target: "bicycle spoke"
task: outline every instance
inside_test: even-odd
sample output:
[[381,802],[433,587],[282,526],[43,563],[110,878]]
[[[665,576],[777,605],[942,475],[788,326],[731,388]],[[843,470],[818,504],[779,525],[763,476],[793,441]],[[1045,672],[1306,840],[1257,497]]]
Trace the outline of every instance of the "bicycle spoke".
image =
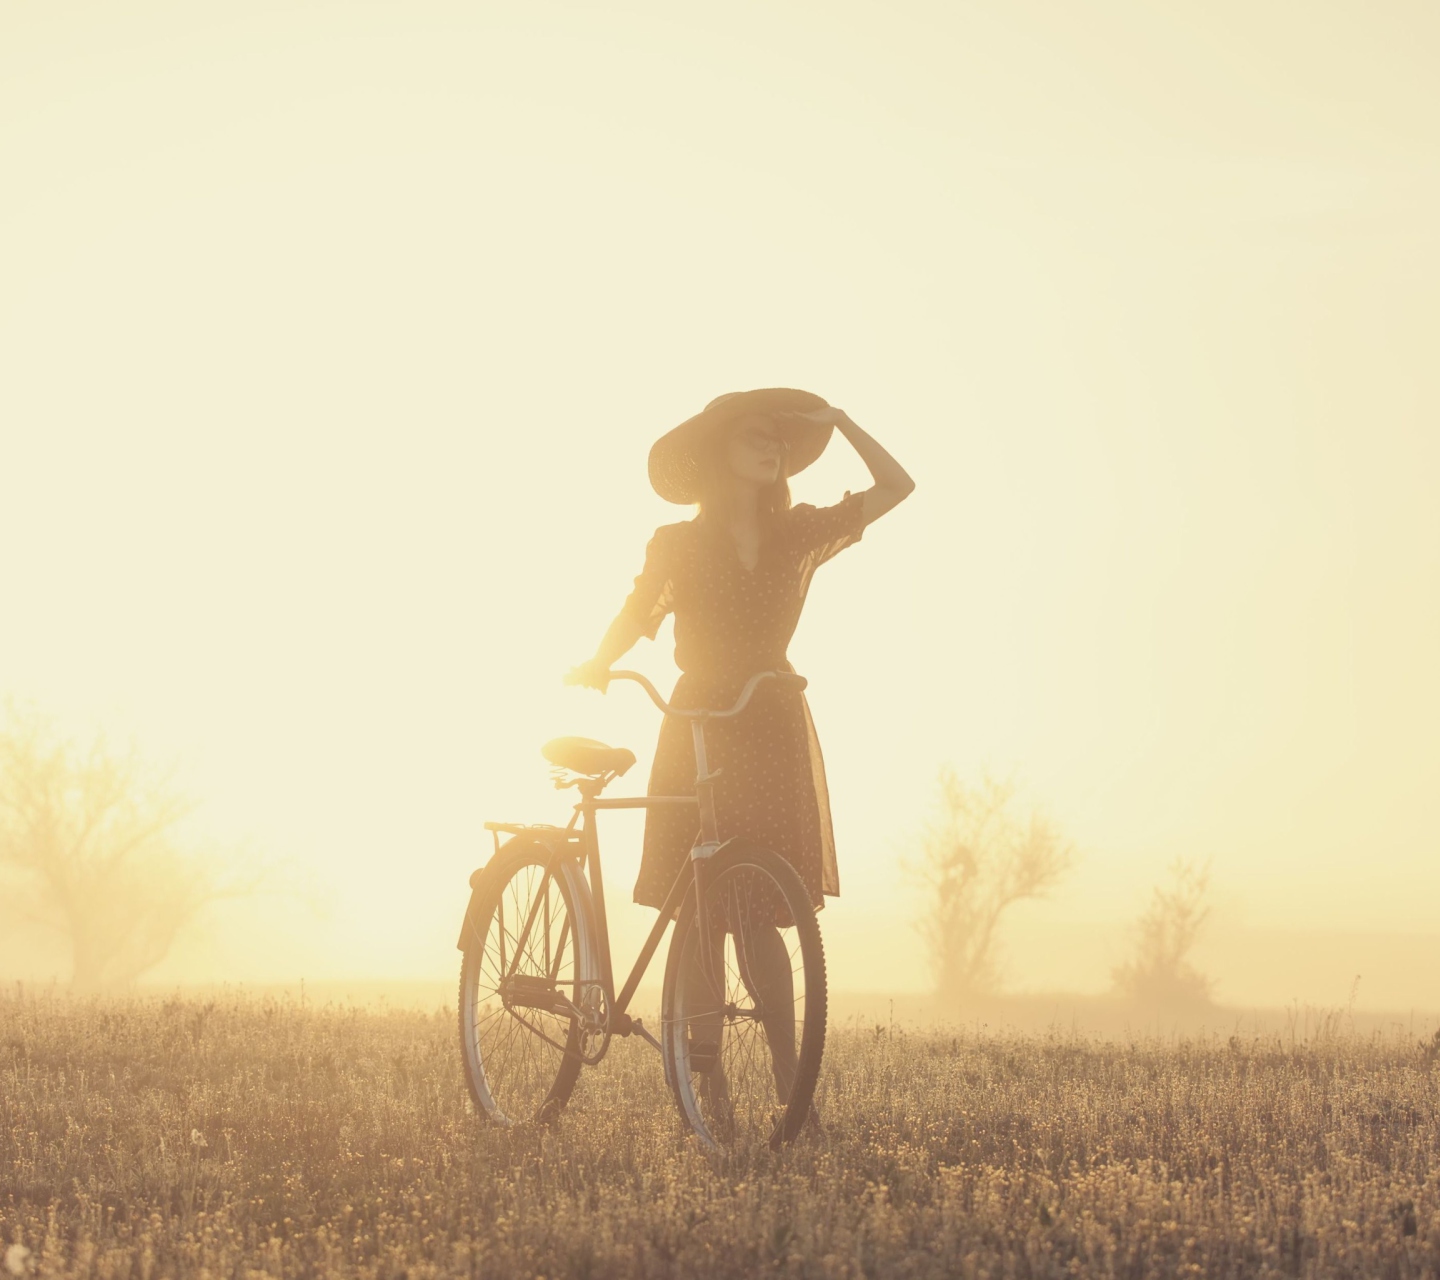
[[[715,959],[718,992],[709,991],[708,964],[699,964],[698,929],[692,923],[686,945],[689,959],[681,961],[678,994],[666,1008],[669,1041],[689,1046],[689,1068],[680,1086],[682,1111],[694,1106],[710,1138],[721,1144],[775,1140],[788,1116],[805,1034],[805,958],[798,929],[792,924],[779,928],[786,891],[762,866],[742,861],[719,872],[707,888],[705,912],[711,928],[723,930]],[[810,1067],[801,1105],[808,1106],[815,1073]]]
[[551,1000],[577,1001],[583,978],[569,896],[553,866],[539,860],[516,865],[496,894],[480,943],[470,960],[471,1056],[472,1085],[482,1106],[501,1123],[533,1119],[545,1105],[575,1051],[571,1047],[578,1026],[574,1014],[548,1007]]

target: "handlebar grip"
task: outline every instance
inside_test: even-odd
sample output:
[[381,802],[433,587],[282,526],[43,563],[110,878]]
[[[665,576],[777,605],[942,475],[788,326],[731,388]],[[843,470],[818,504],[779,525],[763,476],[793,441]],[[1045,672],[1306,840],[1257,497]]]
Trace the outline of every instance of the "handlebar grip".
[[791,689],[797,692],[803,691],[808,685],[808,680],[803,676],[797,673],[777,672],[775,678],[778,684],[782,687]]

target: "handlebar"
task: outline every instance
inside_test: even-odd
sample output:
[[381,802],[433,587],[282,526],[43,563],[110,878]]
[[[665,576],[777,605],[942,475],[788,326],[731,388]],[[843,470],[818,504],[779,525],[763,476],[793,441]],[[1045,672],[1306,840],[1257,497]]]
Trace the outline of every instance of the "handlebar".
[[637,672],[625,670],[615,670],[608,673],[611,679],[629,680],[640,685],[660,711],[667,716],[695,720],[719,719],[732,717],[744,710],[759,685],[766,679],[774,678],[784,687],[800,692],[808,685],[806,678],[795,673],[771,670],[758,672],[750,677],[733,707],[726,711],[675,708],[665,701],[648,678]]

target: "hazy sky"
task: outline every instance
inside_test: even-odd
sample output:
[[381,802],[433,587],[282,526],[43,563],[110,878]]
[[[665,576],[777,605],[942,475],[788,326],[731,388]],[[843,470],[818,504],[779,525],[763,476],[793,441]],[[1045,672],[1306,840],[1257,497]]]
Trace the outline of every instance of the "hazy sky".
[[[536,748],[563,731],[633,746],[642,788],[657,718],[633,688],[600,696],[560,686],[622,601],[655,525],[686,516],[649,491],[643,462],[651,440],[725,389],[781,384],[818,390],[881,439],[919,480],[916,495],[818,575],[791,658],[806,675],[831,776],[843,891],[823,916],[837,986],[906,990],[927,982],[900,860],[912,852],[942,763],[1014,774],[1076,842],[1081,862],[1053,899],[1018,911],[1006,945],[1013,985],[1102,988],[1151,885],[1174,857],[1213,858],[1217,915],[1207,960],[1228,999],[1342,999],[1378,934],[1435,932],[1440,844],[1440,11],[1430,3],[760,4],[73,4],[3,2],[0,33],[0,690],[179,760],[211,830],[289,862],[320,908],[267,899],[187,945],[163,974],[445,976],[486,818],[565,820]],[[622,953],[651,914],[626,905],[638,858],[638,820],[608,823],[607,878]],[[841,440],[795,486],[798,498],[825,503],[867,478]],[[1372,939],[1324,944],[1335,974],[1297,965],[1285,930]],[[1440,1002],[1440,974],[1361,996]],[[668,625],[632,665],[671,676]],[[1256,963],[1253,942],[1266,930],[1280,964]]]

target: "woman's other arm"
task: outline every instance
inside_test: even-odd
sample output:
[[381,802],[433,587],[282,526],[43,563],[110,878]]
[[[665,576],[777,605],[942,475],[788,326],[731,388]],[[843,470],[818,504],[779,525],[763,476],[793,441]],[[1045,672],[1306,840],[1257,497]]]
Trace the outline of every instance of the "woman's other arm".
[[608,685],[610,666],[631,649],[641,636],[654,639],[661,621],[674,605],[671,584],[672,545],[674,538],[674,527],[661,527],[647,545],[645,563],[626,602],[603,636],[594,656],[571,670],[565,682],[605,690]]
[[646,631],[628,608],[616,616],[602,638],[594,656],[571,670],[565,678],[567,684],[576,684],[604,691],[608,684],[610,669],[617,660],[631,649]]

